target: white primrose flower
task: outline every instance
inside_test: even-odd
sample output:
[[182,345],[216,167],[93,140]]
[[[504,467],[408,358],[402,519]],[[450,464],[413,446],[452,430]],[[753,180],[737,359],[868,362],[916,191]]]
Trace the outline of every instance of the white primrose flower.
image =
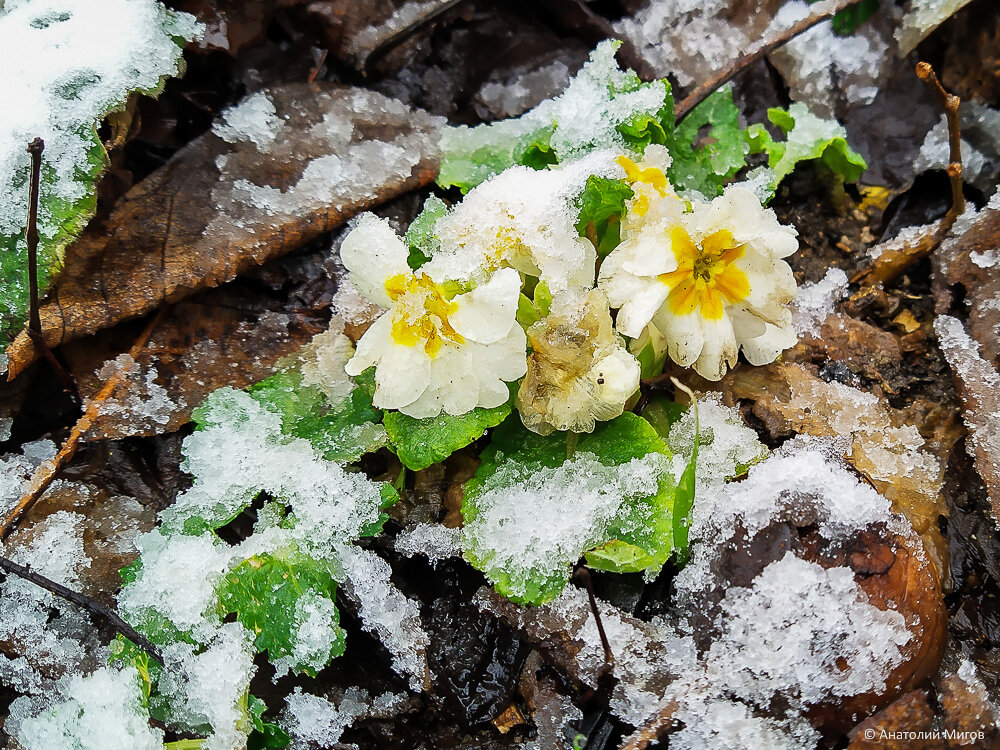
[[[764,208],[753,193],[735,184],[709,203],[693,201],[689,210],[667,190],[657,202],[655,222],[639,211],[622,219],[622,244],[605,259],[600,271],[599,286],[606,292],[612,307],[619,308],[616,324],[621,333],[637,339],[649,325],[665,340],[669,357],[682,366],[691,366],[706,379],[719,380],[736,361],[740,347],[752,365],[768,364],[796,341],[787,304],[795,297],[796,286],[791,269],[782,259],[795,252],[798,246],[795,228],[779,224],[772,210]],[[648,170],[640,179],[649,183],[657,176]]]
[[575,200],[591,175],[614,176],[620,174],[611,151],[598,151],[578,160],[541,170],[520,166],[512,167],[470,191],[467,196],[436,224],[435,230],[442,247],[425,267],[433,277],[484,279],[499,268],[512,267],[527,275],[539,277],[555,292],[574,286],[593,287],[597,250],[576,230],[577,212]]
[[422,272],[414,273],[407,264],[408,249],[387,222],[370,214],[363,216],[341,245],[341,258],[354,284],[367,298],[386,310],[358,341],[356,352],[345,367],[352,377],[375,365],[375,405],[384,409],[395,409],[414,418],[434,417],[442,411],[458,416],[478,407],[497,407],[510,397],[506,383],[526,374],[526,337],[515,318],[521,283],[518,273],[512,269],[499,270],[490,280],[465,293],[455,294],[456,286]]
[[621,338],[614,330],[606,297],[600,290],[573,289],[554,296],[550,313],[527,329],[532,348],[527,374],[519,389],[516,404],[526,428],[546,436],[554,431],[593,432],[596,422],[614,419],[622,414],[627,400],[639,387],[640,367],[636,358],[625,349]]

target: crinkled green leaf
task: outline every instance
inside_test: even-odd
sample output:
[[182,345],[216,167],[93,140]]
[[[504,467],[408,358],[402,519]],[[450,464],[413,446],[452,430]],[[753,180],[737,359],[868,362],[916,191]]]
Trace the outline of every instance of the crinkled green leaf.
[[576,227],[581,236],[591,236],[597,240],[597,250],[599,257],[605,257],[620,244],[620,220],[625,211],[625,202],[635,194],[625,181],[594,176],[590,176],[579,198],[579,212]]
[[341,404],[331,405],[323,392],[317,387],[303,385],[301,372],[294,368],[278,373],[250,387],[247,392],[262,405],[280,413],[282,418],[282,432],[288,436],[307,439],[326,459],[344,464],[358,460],[364,454],[375,451],[387,443],[387,435],[380,425],[381,411],[372,405],[372,393],[364,387],[356,387]]
[[430,195],[425,201],[421,211],[411,223],[405,235],[405,239],[409,248],[408,264],[415,270],[428,261],[440,247],[440,241],[435,233],[437,222],[448,212],[448,205],[435,195]]
[[751,126],[747,131],[752,152],[767,152],[769,172],[766,187],[771,197],[782,180],[804,161],[819,159],[845,182],[855,182],[867,167],[863,157],[848,146],[846,131],[838,122],[819,118],[812,114],[803,103],[795,103],[787,110],[776,108],[768,110],[768,118],[785,133],[785,140],[777,142],[762,125]]
[[[676,189],[696,191],[709,198],[720,195],[725,185],[744,165],[749,148],[745,130],[739,125],[739,111],[733,101],[731,87],[726,87],[715,92],[688,114],[675,129],[668,144],[673,161],[667,174]],[[702,130],[706,126],[711,128],[705,138]]]
[[[218,590],[221,611],[226,614],[231,613],[255,635],[255,646],[258,651],[267,651],[271,662],[291,655],[295,652],[298,636],[297,605],[306,593],[334,601],[336,592],[336,584],[327,563],[292,552],[286,557],[269,554],[257,555],[246,560],[227,573]],[[326,653],[294,664],[293,670],[312,675],[344,651],[345,641],[335,609],[331,609],[332,615],[329,625],[335,634]]]
[[390,441],[403,465],[412,470],[420,470],[445,459],[455,451],[468,445],[483,435],[486,430],[500,424],[511,412],[511,399],[495,408],[477,408],[464,415],[453,416],[443,412],[436,417],[417,419],[395,411],[385,412],[384,422]]
[[[524,567],[514,571],[496,559],[498,550],[490,545],[474,546],[466,535],[465,557],[476,567],[484,572],[499,592],[518,602],[536,604],[551,600],[559,595],[568,580],[572,563],[591,549],[600,549],[591,559],[595,567],[623,572],[656,571],[669,557],[672,550],[672,512],[675,484],[668,467],[658,477],[658,491],[652,496],[624,498],[616,516],[604,526],[596,543],[579,549],[568,549],[566,556],[558,558],[524,559]],[[579,454],[593,455],[603,466],[614,467],[655,454],[670,455],[666,445],[646,421],[630,412],[598,425],[593,432],[568,439],[565,432],[542,436],[527,430],[516,419],[506,422],[494,431],[491,443],[480,456],[481,464],[475,476],[466,484],[462,508],[467,530],[485,510],[480,504],[489,493],[499,488],[513,488],[530,479],[542,468],[559,469]],[[565,498],[565,514],[573,515],[575,497],[571,491]]]
[[[97,131],[104,116],[123,108],[132,92],[158,96],[166,78],[183,70],[182,50],[198,29],[192,16],[168,10],[153,0],[134,1],[129,13],[120,13],[119,3],[92,1],[52,19],[37,17],[38,3],[0,4],[0,37],[13,54],[25,59],[26,68],[6,64],[0,84],[0,98],[10,110],[0,140],[0,349],[6,346],[26,322],[29,296],[25,237],[31,162],[25,147],[36,136],[45,137],[47,148],[42,161],[39,209],[38,281],[43,294],[60,268],[66,246],[81,232],[96,210],[96,187],[108,164],[108,156]],[[96,13],[119,14],[109,45],[124,58],[117,69],[109,66],[108,57],[92,60],[87,55],[102,56],[90,47]],[[79,56],[63,69],[39,58],[49,49],[61,48],[67,61],[66,50],[77,50]],[[25,40],[23,49],[12,47],[9,41],[18,34]],[[32,95],[32,107],[17,103],[28,89]]]

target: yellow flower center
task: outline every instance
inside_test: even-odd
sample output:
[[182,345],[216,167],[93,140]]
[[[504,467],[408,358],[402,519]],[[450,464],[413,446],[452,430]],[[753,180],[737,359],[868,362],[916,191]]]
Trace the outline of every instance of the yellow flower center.
[[[631,185],[649,185],[662,197],[666,197],[669,192],[669,184],[665,175],[661,169],[654,167],[642,169],[629,157],[622,155],[617,158],[617,162],[626,172],[626,181]],[[650,203],[650,195],[648,190],[636,190],[631,206],[631,211],[638,216],[643,216],[648,212]]]
[[446,341],[458,344],[464,343],[464,339],[450,324],[448,316],[458,310],[458,304],[450,300],[446,291],[423,272],[419,276],[404,273],[395,275],[386,279],[385,288],[388,296],[394,303],[391,334],[394,341],[399,344],[412,347],[422,344],[426,354],[433,359],[438,354]]
[[678,265],[677,270],[659,275],[659,280],[671,288],[667,301],[670,311],[676,315],[687,315],[698,309],[706,319],[721,320],[724,310],[723,301],[733,304],[746,298],[750,291],[749,282],[745,273],[732,264],[744,254],[744,246],[736,244],[731,231],[721,230],[705,237],[699,245],[695,244],[682,226],[674,226],[670,231],[670,240]]

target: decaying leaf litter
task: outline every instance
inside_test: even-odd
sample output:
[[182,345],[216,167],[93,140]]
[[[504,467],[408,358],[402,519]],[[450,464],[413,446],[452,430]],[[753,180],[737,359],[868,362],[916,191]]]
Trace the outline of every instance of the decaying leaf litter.
[[[0,650],[8,747],[290,747],[565,748],[885,746],[882,732],[937,732],[936,747],[995,745],[1000,681],[996,304],[1000,17],[989,2],[821,3],[541,2],[175,2],[170,13],[153,0],[103,0],[86,13],[58,0],[9,1],[0,11],[0,33],[86,37],[102,8],[122,32],[115,46],[56,57],[12,93],[33,106],[10,118],[2,217],[7,382],[0,410],[0,484],[7,518],[4,557],[119,613],[152,644],[131,643],[97,605],[82,609],[30,581],[8,576],[0,602]],[[620,259],[658,210],[702,243],[694,218],[735,200],[727,185],[749,185],[779,225],[797,229],[789,342],[775,362],[744,342],[745,360],[693,358],[630,333],[637,306],[619,286],[646,278]],[[407,403],[390,358],[349,379],[343,368],[382,307],[388,321],[415,289],[443,307],[433,330],[400,324],[392,335],[418,337],[431,362],[472,332],[460,309],[519,274],[532,283],[484,342],[523,335],[530,348],[525,381],[509,366],[466,414],[445,380]],[[40,224],[43,292],[38,328],[79,389],[65,388],[28,332],[22,218],[27,215],[28,141],[46,138]],[[462,255],[483,228],[517,241],[489,247],[507,266],[451,289]],[[405,262],[399,279],[371,297],[369,247],[397,246]],[[733,84],[674,125],[690,94],[732,77]],[[139,71],[124,64],[144,42],[160,46]],[[600,259],[578,293],[582,245]],[[943,88],[920,84],[917,61],[929,62]],[[792,37],[786,30],[814,15],[834,18]],[[389,221],[343,223],[368,208]],[[97,80],[72,70],[94,54]]]

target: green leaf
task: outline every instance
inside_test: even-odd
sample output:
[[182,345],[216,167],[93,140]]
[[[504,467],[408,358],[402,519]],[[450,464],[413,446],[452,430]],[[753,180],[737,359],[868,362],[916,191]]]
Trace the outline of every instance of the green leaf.
[[[861,0],[863,1],[836,13],[831,22],[832,27],[835,33],[841,36],[848,36],[854,33],[860,25],[870,18],[878,10],[878,0]],[[820,0],[809,0],[810,5]]]
[[405,235],[405,240],[409,248],[408,264],[415,270],[428,261],[438,250],[440,246],[440,241],[435,233],[437,222],[448,212],[448,206],[443,200],[432,194],[425,201],[421,211],[410,225]]
[[[23,25],[23,37],[33,39],[24,56],[26,60],[41,59],[48,47],[62,49],[71,65],[36,64],[4,71],[6,83],[1,90],[10,112],[0,137],[0,163],[7,165],[0,177],[0,349],[5,348],[26,322],[29,299],[28,273],[25,235],[31,167],[26,145],[41,134],[49,141],[42,160],[38,223],[39,236],[38,263],[39,292],[44,294],[62,266],[65,248],[78,236],[97,209],[97,184],[110,162],[97,130],[106,115],[124,108],[132,92],[155,96],[161,92],[166,78],[183,71],[182,50],[198,32],[193,16],[168,10],[154,0],[138,0],[135,11],[119,18],[99,57],[89,60],[91,36],[105,4],[96,2],[76,4],[56,21],[40,24],[38,4],[18,3],[0,11],[0,21],[13,39]],[[32,91],[32,107],[14,105],[24,91]],[[114,67],[109,60],[129,61]]]
[[442,159],[437,183],[441,188],[458,187],[464,193],[508,168],[520,164],[539,169],[556,162],[556,157],[550,146],[550,140],[556,126],[551,122],[539,122],[533,118],[522,117],[473,127],[462,126],[446,129],[442,135]]
[[626,201],[634,196],[634,192],[624,181],[594,176],[590,176],[583,191],[578,199],[579,211],[576,227],[581,236],[588,236],[588,228],[597,240],[597,251],[600,258],[605,257],[620,244],[620,220],[625,211]]
[[661,395],[656,395],[651,398],[642,411],[642,415],[665,441],[671,428],[687,410],[687,406],[673,401]]
[[[675,188],[682,190],[694,190],[709,198],[720,195],[725,185],[744,165],[749,148],[746,133],[739,125],[739,111],[733,101],[731,88],[727,86],[716,91],[694,109],[675,129],[668,144],[673,160],[667,174]],[[707,137],[703,137],[702,128],[710,127]]]
[[323,392],[318,387],[302,385],[302,373],[294,368],[278,373],[250,387],[247,392],[263,406],[281,414],[283,435],[307,439],[328,460],[344,464],[356,461],[363,455],[376,450],[386,444],[387,437],[383,428],[378,423],[381,419],[381,411],[372,405],[372,392],[365,388],[357,386],[341,404],[331,405]]
[[656,560],[640,547],[615,539],[587,552],[585,556],[587,565],[594,569],[615,573],[629,573],[642,571],[656,566]]
[[[594,456],[603,467],[614,468],[654,454],[670,456],[665,444],[646,421],[628,412],[615,419],[598,425],[593,433],[576,436],[574,445],[565,432],[542,436],[527,430],[516,420],[507,421],[493,432],[491,444],[481,453],[481,464],[475,476],[466,484],[462,509],[466,529],[464,554],[473,566],[484,572],[499,592],[519,603],[539,604],[557,597],[568,581],[573,563],[587,552],[597,568],[622,571],[656,571],[669,558],[672,550],[672,510],[674,499],[674,480],[667,464],[657,475],[657,492],[651,496],[624,496],[614,517],[599,522],[596,530],[587,527],[591,519],[577,519],[579,496],[570,491],[563,496],[549,484],[536,491],[533,484],[548,468],[572,484],[572,478],[558,472],[593,471]],[[529,540],[537,531],[534,507],[506,522],[501,534],[481,525],[491,512],[491,504],[507,502],[521,492],[531,495],[567,529],[566,539],[539,541],[531,548],[518,551],[518,560],[508,559],[510,552],[504,548],[504,538],[513,535]],[[518,523],[525,524],[522,534]]]
[[468,445],[483,435],[487,429],[494,427],[504,421],[511,412],[511,402],[515,393],[514,386],[510,386],[512,399],[497,407],[491,408],[477,408],[462,416],[453,416],[443,412],[436,417],[417,419],[395,411],[385,412],[384,423],[390,440],[400,460],[406,468],[417,471],[444,460],[455,451]]
[[676,554],[678,564],[682,566],[687,562],[689,554],[688,539],[692,510],[695,498],[696,480],[696,470],[700,437],[697,401],[692,398],[692,407],[694,411],[695,425],[695,439],[693,443],[692,453],[677,486],[673,520],[673,544]]
[[247,742],[247,750],[275,750],[287,747],[291,741],[289,735],[276,723],[265,721],[263,715],[267,709],[266,704],[256,696],[250,695],[248,701],[248,711],[253,727],[253,731]]
[[748,130],[748,139],[753,153],[765,152],[768,156],[768,170],[766,187],[771,197],[782,180],[802,162],[819,159],[845,182],[856,182],[867,166],[863,158],[849,146],[846,140],[846,131],[838,122],[819,118],[812,114],[803,103],[795,103],[787,110],[776,108],[768,110],[768,119],[786,133],[785,141],[776,141],[762,125],[753,125]]
[[[345,650],[345,640],[334,603],[336,586],[328,564],[293,551],[286,555],[268,554],[257,555],[244,561],[227,573],[218,591],[221,613],[235,613],[237,620],[255,634],[255,645],[258,651],[267,651],[270,662],[292,656],[294,670],[311,676]],[[297,647],[298,632],[303,614],[303,606],[317,602],[328,601],[331,606],[310,617],[309,627],[317,627],[311,617],[327,618],[320,626],[328,627],[331,637],[329,643],[321,652],[302,653]]]
[[648,340],[636,357],[640,365],[640,377],[644,379],[656,376],[662,374],[668,352],[666,348],[659,354],[656,353],[656,348],[653,344],[652,340]]
[[161,665],[130,640],[119,634],[109,645],[110,656],[109,663],[120,667],[131,666],[137,670],[141,681],[142,701],[142,706],[147,709],[152,691],[163,669]]

